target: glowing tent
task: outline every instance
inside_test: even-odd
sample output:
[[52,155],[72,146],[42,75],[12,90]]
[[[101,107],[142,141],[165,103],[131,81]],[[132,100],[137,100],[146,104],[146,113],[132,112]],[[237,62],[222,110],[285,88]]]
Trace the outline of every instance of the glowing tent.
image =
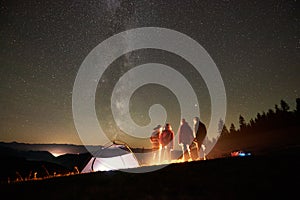
[[104,171],[117,170],[124,169],[135,168],[140,166],[139,163],[134,154],[127,145],[123,144],[117,144],[113,143],[113,144],[107,147],[103,147],[97,152],[92,155],[94,155],[80,173],[85,173],[99,171]]

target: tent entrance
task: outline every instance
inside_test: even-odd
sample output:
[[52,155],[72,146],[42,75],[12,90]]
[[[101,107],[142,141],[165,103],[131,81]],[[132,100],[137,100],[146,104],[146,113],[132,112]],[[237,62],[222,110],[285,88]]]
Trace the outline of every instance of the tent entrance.
[[85,173],[99,171],[105,171],[116,170],[134,168],[140,167],[140,165],[136,157],[127,144],[114,141],[110,146],[100,148],[98,152],[94,153],[94,157],[92,157],[84,168],[83,167],[82,173]]

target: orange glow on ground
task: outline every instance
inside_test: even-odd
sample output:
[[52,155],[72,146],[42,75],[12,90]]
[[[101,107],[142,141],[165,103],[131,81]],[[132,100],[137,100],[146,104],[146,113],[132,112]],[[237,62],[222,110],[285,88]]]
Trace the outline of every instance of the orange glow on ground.
[[[145,166],[160,165],[168,164],[177,163],[192,162],[193,160],[191,159],[187,160],[179,159],[173,159],[175,160],[168,161],[166,160],[161,162],[157,162],[153,161],[148,165],[143,165]],[[199,160],[194,160],[196,161],[197,161]]]

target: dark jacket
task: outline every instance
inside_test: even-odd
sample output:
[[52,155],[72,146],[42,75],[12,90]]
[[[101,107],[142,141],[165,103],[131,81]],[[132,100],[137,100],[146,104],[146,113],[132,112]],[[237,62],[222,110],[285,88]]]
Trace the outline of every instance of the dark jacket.
[[[203,142],[207,134],[207,130],[205,125],[200,121],[198,123],[198,127],[196,132],[196,136],[194,141],[195,141],[199,144],[197,145],[201,145]],[[200,146],[199,147],[200,149]]]
[[182,124],[181,125],[178,130],[178,143],[181,144],[181,143],[183,144],[190,145],[192,142],[194,138],[193,136],[193,132],[191,128],[188,124],[189,123],[185,122]]

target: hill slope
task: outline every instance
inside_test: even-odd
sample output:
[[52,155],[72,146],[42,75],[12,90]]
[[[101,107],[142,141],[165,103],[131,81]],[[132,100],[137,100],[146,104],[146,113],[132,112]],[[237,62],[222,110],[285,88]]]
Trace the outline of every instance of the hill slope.
[[289,199],[297,193],[297,184],[292,183],[298,180],[299,176],[299,158],[300,148],[286,150],[274,155],[254,156],[252,157],[222,158],[211,160],[172,164],[160,170],[148,173],[139,174],[135,174],[116,171],[106,172],[99,172],[87,174],[81,174],[44,180],[1,185],[1,191],[2,195],[7,195],[13,198],[23,197],[34,199],[117,199],[223,199],[260,199],[264,198],[268,199],[277,198]]

